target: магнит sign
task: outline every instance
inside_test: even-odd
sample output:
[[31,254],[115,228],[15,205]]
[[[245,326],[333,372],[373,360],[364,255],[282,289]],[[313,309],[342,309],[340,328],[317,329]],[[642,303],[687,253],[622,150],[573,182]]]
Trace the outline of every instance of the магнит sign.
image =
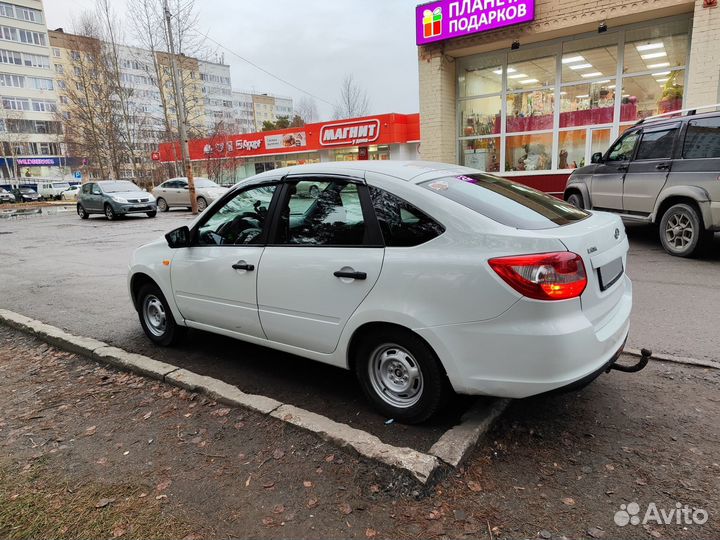
[[416,7],[416,22],[417,44],[422,45],[430,43],[492,30],[503,27],[533,21],[535,16],[535,0],[439,0]]

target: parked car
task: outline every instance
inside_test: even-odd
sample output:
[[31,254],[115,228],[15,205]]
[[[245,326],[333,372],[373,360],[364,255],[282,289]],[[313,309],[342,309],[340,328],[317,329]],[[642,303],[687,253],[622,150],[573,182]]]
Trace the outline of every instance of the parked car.
[[40,196],[44,199],[51,199],[60,200],[62,193],[70,187],[69,183],[65,182],[44,182],[38,184],[38,192]]
[[[178,207],[191,208],[188,181],[186,177],[180,177],[171,179],[153,189],[152,193],[157,200],[158,209],[162,211],[167,211],[171,208]],[[228,192],[228,188],[224,188],[212,181],[206,178],[199,177],[194,180],[198,210],[202,212],[206,209],[208,205]]]
[[15,195],[5,189],[1,187],[0,188],[0,203],[6,203],[10,202],[11,203],[15,202]]
[[104,214],[108,220],[114,221],[117,217],[135,213],[144,213],[151,218],[155,218],[157,211],[156,201],[153,196],[140,188],[132,182],[126,181],[108,180],[90,182],[83,185],[77,200],[77,213],[82,219],[86,219],[92,214]]
[[565,192],[565,200],[580,208],[606,210],[620,214],[626,222],[658,224],[660,240],[665,250],[672,255],[686,257],[694,255],[711,242],[715,232],[720,230],[720,111],[697,114],[697,110],[686,110],[643,119],[622,135],[605,154],[597,153],[592,156],[592,164],[575,170],[569,178]]
[[[309,164],[269,171],[240,183],[194,221],[133,252],[128,278],[129,290],[147,338],[164,347],[178,342],[186,328],[201,329],[353,370],[367,396],[386,416],[407,422],[422,422],[439,409],[450,388],[459,393],[519,398],[587,383],[615,364],[628,335],[633,288],[625,272],[628,243],[620,217],[607,213],[585,211],[522,185],[465,167],[421,162],[366,162]],[[310,184],[321,190],[316,200],[303,197]]]
[[36,202],[40,200],[40,195],[34,190],[31,188],[22,186],[14,189],[13,192],[16,202]]
[[77,200],[78,195],[82,187],[81,185],[74,185],[69,187],[69,188],[62,192],[61,197],[62,200]]

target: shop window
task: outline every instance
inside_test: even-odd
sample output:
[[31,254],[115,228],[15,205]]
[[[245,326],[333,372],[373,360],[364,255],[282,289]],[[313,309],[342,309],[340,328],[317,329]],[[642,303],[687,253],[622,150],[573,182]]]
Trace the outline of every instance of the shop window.
[[461,131],[460,136],[474,136],[500,133],[501,127],[501,96],[498,96],[469,100],[460,103],[461,119]]
[[502,91],[502,81],[503,69],[501,65],[502,62],[498,61],[497,65],[493,65],[489,67],[477,67],[471,66],[461,67],[458,81],[460,97],[484,95],[489,94],[498,93]]
[[590,150],[589,155],[591,156],[596,153],[600,152],[604,155],[612,141],[611,138],[611,129],[590,129]]
[[491,138],[480,138],[461,141],[461,154],[462,164],[465,166],[488,172],[500,172],[500,137],[493,137]]
[[551,155],[553,145],[552,141],[553,137],[552,133],[512,136],[508,136],[506,140],[506,171],[541,171],[550,170],[552,162]]
[[554,89],[549,89],[510,94],[507,97],[507,132],[523,132],[553,129],[554,114]]
[[613,79],[602,82],[588,83],[576,85],[564,86],[561,91],[561,105],[560,128],[586,126],[612,123],[614,119],[614,110],[616,85]]
[[715,117],[690,122],[687,129],[683,153],[683,157],[687,159],[720,158],[720,118]]
[[524,90],[555,85],[556,79],[556,57],[552,56],[530,59],[523,61],[513,61],[518,55],[511,54],[508,66],[507,86],[508,90]]
[[685,66],[688,58],[688,47],[689,19],[683,19],[670,22],[627,31],[625,40],[624,73],[639,73],[656,70],[660,71]]
[[602,36],[596,36],[587,39],[566,41],[563,45],[562,66],[562,82],[567,83],[584,81],[591,79],[615,78],[617,70],[618,58],[617,34],[606,34]]
[[585,165],[587,133],[586,129],[579,130],[563,131],[559,133],[559,144],[558,169],[574,169]]
[[621,115],[621,122],[635,121],[653,115],[666,113],[682,109],[684,93],[684,69],[670,72],[661,72],[650,75],[623,78],[623,85]]
[[635,159],[640,160],[665,159],[671,159],[677,128],[673,128],[657,131],[649,132],[645,132],[642,137]]

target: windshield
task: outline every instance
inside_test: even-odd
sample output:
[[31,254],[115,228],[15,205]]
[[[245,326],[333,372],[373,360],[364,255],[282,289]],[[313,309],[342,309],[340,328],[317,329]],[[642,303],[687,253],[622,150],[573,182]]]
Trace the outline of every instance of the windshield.
[[132,192],[141,191],[139,187],[131,182],[127,181],[118,181],[116,182],[103,182],[102,184],[98,184],[103,192],[107,193]]
[[546,229],[569,224],[587,218],[590,214],[556,198],[524,185],[487,174],[480,173],[443,178],[425,182],[420,185],[504,225],[520,229],[533,230]]
[[201,178],[197,178],[196,180],[195,178],[195,184],[196,188],[219,188],[220,186],[214,182],[210,180]]
[[35,193],[34,189],[23,187],[18,190],[25,193]]

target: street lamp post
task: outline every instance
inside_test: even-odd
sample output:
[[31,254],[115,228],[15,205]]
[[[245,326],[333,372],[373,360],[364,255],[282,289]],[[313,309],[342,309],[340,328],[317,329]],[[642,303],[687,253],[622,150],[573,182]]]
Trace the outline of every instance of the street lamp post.
[[189,145],[187,133],[185,104],[184,106],[181,83],[176,59],[172,29],[171,15],[168,5],[167,0],[164,1],[164,9],[171,62],[172,76],[174,84],[177,108],[178,123],[182,157],[188,184],[192,213],[197,215],[198,211],[194,178],[189,152]]

